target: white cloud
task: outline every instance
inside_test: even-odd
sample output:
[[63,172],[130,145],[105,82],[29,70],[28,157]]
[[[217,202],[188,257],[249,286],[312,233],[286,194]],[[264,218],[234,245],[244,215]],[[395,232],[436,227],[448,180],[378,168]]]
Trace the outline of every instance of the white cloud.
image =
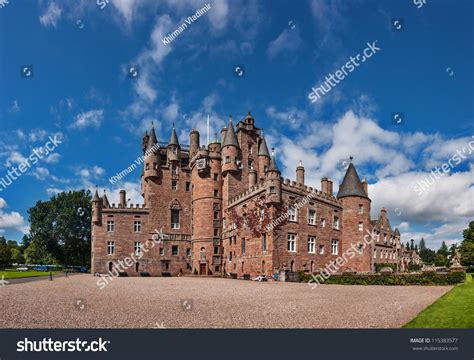
[[19,231],[25,234],[28,232],[29,228],[28,224],[20,213],[14,211],[10,212],[6,212],[2,209],[7,205],[5,200],[2,198],[0,198],[0,232],[3,232],[7,229],[11,229]]
[[29,174],[39,180],[44,180],[50,176],[50,173],[48,169],[43,167],[37,167],[32,170],[34,171],[30,171]]
[[56,27],[57,23],[61,16],[62,10],[63,9],[59,8],[55,1],[51,1],[53,2],[50,2],[46,10],[39,18],[41,24],[46,27],[51,26]]
[[17,100],[16,99],[14,100],[12,105],[8,111],[12,113],[15,113],[20,111],[21,110]]
[[46,138],[47,134],[48,134],[46,130],[42,129],[33,129],[28,135],[28,137],[29,141],[34,142],[38,141],[42,141]]
[[48,156],[43,159],[46,163],[50,164],[54,164],[58,163],[61,157],[62,156],[58,153],[50,153]]
[[70,128],[83,129],[92,126],[99,127],[104,117],[103,115],[104,111],[103,109],[95,109],[97,110],[92,110],[78,114],[76,116],[73,123],[69,126]]
[[296,51],[300,46],[302,42],[298,29],[284,29],[277,38],[271,41],[267,49],[267,53],[270,59],[274,58],[276,56],[281,53],[287,52],[291,53]]

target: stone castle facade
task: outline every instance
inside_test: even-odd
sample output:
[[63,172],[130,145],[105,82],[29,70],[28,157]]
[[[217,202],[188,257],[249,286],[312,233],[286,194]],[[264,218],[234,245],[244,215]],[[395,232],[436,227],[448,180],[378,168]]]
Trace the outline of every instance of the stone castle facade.
[[[128,205],[125,191],[121,190],[119,204],[110,204],[105,193],[101,198],[96,190],[92,203],[92,273],[111,273],[120,263],[121,271],[130,276],[174,276],[183,274],[226,275],[241,278],[263,275],[269,276],[281,271],[315,273],[332,263],[338,262],[338,272],[349,271],[367,273],[374,272],[377,263],[400,263],[402,248],[398,229],[392,229],[384,208],[376,221],[370,218],[371,204],[365,179],[361,181],[353,164],[349,165],[337,195],[333,194],[333,182],[328,178],[321,179],[321,190],[313,189],[305,184],[305,170],[301,161],[296,168],[296,181],[282,178],[273,152],[269,152],[262,130],[255,126],[253,117],[250,113],[234,127],[231,117],[227,127],[222,128],[220,140],[216,139],[206,146],[200,146],[200,133],[193,129],[189,136],[189,146],[180,145],[174,126],[168,143],[158,143],[154,128],[143,136],[142,149],[145,155],[141,183],[144,205]],[[368,246],[363,247],[364,235],[373,240]],[[346,256],[351,250],[356,250],[355,256]]]

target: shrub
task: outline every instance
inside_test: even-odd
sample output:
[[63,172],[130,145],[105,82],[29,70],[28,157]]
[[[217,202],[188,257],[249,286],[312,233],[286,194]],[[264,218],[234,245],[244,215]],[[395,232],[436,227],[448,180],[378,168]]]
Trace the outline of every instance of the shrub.
[[377,273],[380,272],[381,269],[385,267],[391,267],[394,273],[397,269],[396,265],[392,263],[381,263],[379,264],[375,264],[375,269]]
[[[397,274],[383,275],[379,274],[339,275],[333,275],[323,282],[326,284],[336,284],[359,285],[453,285],[464,281],[466,276],[464,272],[454,272],[452,273],[441,274],[433,273],[411,274]],[[299,276],[302,281],[307,282],[313,279],[310,275],[303,274]]]
[[421,270],[421,266],[419,265],[414,264],[410,263],[408,266],[408,270],[409,272],[413,272],[420,271]]

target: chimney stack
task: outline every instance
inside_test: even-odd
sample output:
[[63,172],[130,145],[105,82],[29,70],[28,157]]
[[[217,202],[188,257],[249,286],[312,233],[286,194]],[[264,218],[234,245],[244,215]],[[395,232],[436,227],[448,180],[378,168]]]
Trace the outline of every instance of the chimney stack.
[[126,208],[127,205],[126,200],[126,191],[124,190],[120,190],[120,207],[125,208]]
[[321,190],[322,192],[331,196],[333,196],[333,183],[331,179],[326,177],[325,177],[321,179]]
[[362,185],[364,190],[368,197],[368,186],[366,178],[364,177],[362,180]]

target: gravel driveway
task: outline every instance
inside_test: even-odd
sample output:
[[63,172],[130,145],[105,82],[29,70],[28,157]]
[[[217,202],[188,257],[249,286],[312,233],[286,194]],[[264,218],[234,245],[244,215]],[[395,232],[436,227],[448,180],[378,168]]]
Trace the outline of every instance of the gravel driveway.
[[398,328],[411,319],[424,308],[452,288],[451,286],[367,286],[321,285],[312,290],[308,284],[269,282],[259,283],[248,281],[208,278],[177,277],[173,278],[116,278],[102,290],[96,284],[98,278],[85,274],[50,281],[46,279],[27,283],[13,284],[0,287],[0,301],[1,307],[0,328]]

